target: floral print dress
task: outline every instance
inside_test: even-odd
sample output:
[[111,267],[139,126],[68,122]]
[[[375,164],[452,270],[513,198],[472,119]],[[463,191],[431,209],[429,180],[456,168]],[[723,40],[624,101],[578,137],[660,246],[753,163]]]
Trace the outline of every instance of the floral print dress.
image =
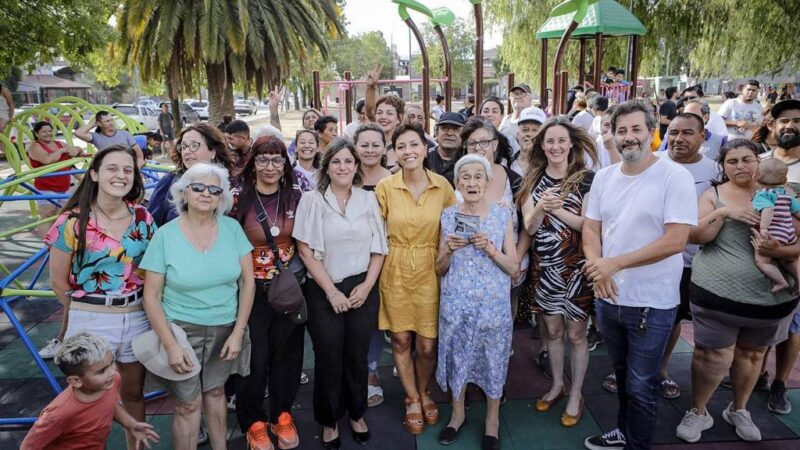
[[72,288],[71,295],[75,297],[82,297],[88,294],[111,295],[124,295],[137,290],[145,283],[138,266],[156,229],[156,225],[152,217],[144,206],[129,204],[133,219],[120,241],[104,232],[96,223],[93,215],[90,216],[86,229],[86,246],[83,257],[79,260],[77,256],[79,226],[77,213],[65,212],[60,215],[45,237],[45,244],[73,255],[69,278],[69,282]]
[[[511,278],[481,250],[469,245],[454,252],[448,272],[442,278],[439,323],[439,359],[436,376],[437,381],[444,391],[451,390],[456,396],[470,383],[477,384],[491,399],[500,399],[505,382],[510,354],[513,327],[510,304]],[[480,221],[480,232],[486,232],[495,248],[502,250],[506,227],[516,213],[511,209],[493,203],[486,218]],[[455,233],[455,217],[458,206],[448,207],[442,214],[441,227],[444,236]]]

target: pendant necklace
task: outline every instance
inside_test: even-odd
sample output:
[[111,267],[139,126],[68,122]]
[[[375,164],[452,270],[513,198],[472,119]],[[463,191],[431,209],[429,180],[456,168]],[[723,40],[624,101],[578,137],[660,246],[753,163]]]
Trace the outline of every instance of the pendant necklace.
[[[278,215],[279,215],[278,208],[276,208],[276,216],[274,221],[269,216],[261,200],[260,195],[262,194],[258,194],[258,202],[270,226],[269,232],[273,237],[277,237],[280,233],[280,229],[277,225]],[[280,195],[280,186],[278,192],[278,196]],[[277,200],[280,201],[280,196]]]

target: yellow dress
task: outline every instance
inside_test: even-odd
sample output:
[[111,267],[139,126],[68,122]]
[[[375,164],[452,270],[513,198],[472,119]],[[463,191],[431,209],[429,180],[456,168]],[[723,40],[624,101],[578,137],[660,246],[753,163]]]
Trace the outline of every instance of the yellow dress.
[[454,190],[444,177],[426,170],[429,184],[418,200],[414,200],[403,179],[403,170],[384,179],[377,185],[375,190],[386,226],[389,245],[389,253],[383,265],[380,280],[381,302],[379,316],[379,329],[396,332],[411,331],[428,338],[436,338],[438,334],[439,280],[435,273],[435,262],[439,243],[441,212],[456,202]]

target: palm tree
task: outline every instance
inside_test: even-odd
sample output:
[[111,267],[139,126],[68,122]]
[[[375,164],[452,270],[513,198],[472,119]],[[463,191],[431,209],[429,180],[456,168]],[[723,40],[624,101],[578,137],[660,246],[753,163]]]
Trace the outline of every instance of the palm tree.
[[224,114],[233,114],[233,80],[242,82],[246,92],[253,88],[260,94],[264,88],[278,84],[288,75],[290,61],[304,61],[307,55],[316,47],[326,58],[328,49],[327,39],[342,31],[338,0],[124,0],[118,24],[126,63],[139,67],[142,78],[147,81],[163,78],[173,105],[173,111],[178,111],[177,100],[183,93],[192,91],[192,75],[201,69],[205,71],[209,93],[209,122],[218,123]]

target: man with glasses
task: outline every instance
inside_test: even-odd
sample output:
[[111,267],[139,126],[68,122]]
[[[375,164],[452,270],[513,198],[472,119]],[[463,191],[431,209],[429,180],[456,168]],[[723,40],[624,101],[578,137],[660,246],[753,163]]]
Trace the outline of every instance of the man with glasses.
[[461,142],[460,133],[465,121],[464,117],[460,113],[448,112],[443,112],[435,128],[435,133],[437,145],[428,151],[427,162],[429,169],[438,174],[444,176],[454,187],[454,165],[461,155]]
[[[510,92],[510,96],[512,108],[512,112],[503,118],[499,131],[515,141],[515,137],[517,133],[518,123],[521,111],[532,105],[531,89],[527,84],[521,83],[513,86]],[[518,147],[518,145],[511,144],[515,151]]]
[[[706,120],[706,129],[716,135],[723,136],[727,136],[727,128],[724,119],[715,111],[710,111],[708,119]],[[698,99],[705,100],[704,93],[701,85],[694,85],[686,88],[681,94],[681,98],[684,103],[691,100]]]
[[745,139],[750,139],[754,131],[761,126],[763,117],[761,105],[757,102],[757,97],[760,84],[757,80],[749,80],[741,89],[740,96],[726,101],[719,109],[719,113],[725,121],[729,140],[742,138]]

